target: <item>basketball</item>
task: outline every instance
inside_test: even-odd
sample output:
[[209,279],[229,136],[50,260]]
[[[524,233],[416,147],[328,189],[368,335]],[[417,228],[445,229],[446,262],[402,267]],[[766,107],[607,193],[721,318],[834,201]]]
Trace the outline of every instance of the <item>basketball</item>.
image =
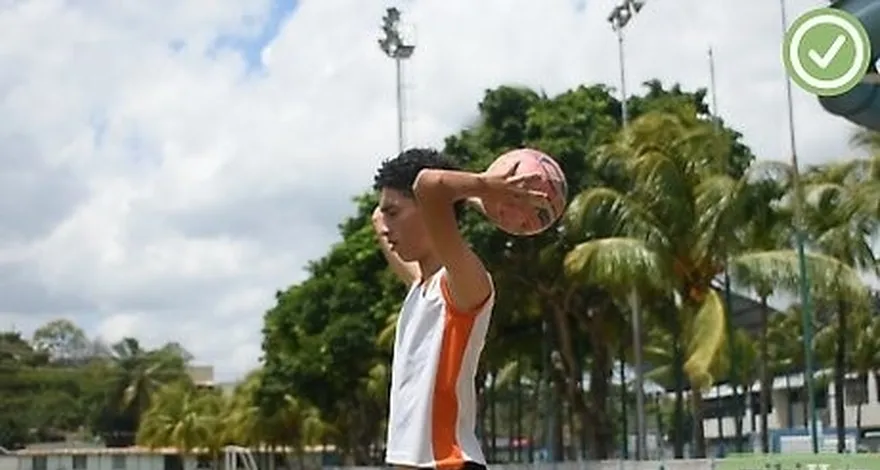
[[560,218],[565,208],[567,199],[567,185],[565,175],[555,159],[540,151],[528,148],[523,148],[510,151],[496,158],[487,169],[487,173],[505,173],[515,168],[514,175],[539,174],[539,178],[529,184],[529,189],[541,191],[548,195],[548,201],[544,204],[530,208],[524,208],[520,205],[497,203],[484,204],[486,216],[498,228],[510,234],[518,236],[536,235],[546,230]]

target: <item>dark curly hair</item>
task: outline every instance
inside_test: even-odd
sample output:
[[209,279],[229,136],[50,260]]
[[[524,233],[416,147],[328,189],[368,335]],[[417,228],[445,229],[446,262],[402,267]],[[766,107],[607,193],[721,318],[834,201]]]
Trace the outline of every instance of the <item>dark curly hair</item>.
[[458,166],[448,157],[436,150],[428,148],[412,148],[405,151],[393,158],[383,161],[374,178],[374,189],[379,190],[386,188],[396,190],[411,196],[413,185],[420,171],[426,169],[461,170]]
[[[424,169],[435,169],[459,171],[461,167],[448,157],[435,149],[427,148],[412,148],[406,150],[395,157],[382,162],[375,175],[373,188],[378,191],[384,188],[393,189],[411,197],[413,196],[413,186],[420,171]],[[464,206],[463,200],[456,204],[456,214],[459,216]]]

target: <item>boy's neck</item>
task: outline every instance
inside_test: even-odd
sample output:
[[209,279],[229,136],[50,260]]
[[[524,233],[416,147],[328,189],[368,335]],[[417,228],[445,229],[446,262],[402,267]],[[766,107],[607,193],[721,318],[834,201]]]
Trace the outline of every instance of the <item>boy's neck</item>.
[[421,279],[419,280],[419,284],[423,283],[432,277],[443,266],[436,257],[432,256],[431,257],[418,261],[419,269],[420,267]]

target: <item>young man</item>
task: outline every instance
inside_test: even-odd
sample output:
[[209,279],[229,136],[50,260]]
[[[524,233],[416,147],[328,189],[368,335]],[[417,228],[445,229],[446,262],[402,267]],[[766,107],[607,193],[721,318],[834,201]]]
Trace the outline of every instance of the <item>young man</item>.
[[410,288],[399,314],[393,352],[386,462],[396,467],[458,469],[485,469],[486,461],[476,435],[476,403],[475,376],[494,304],[494,287],[489,274],[481,261],[464,240],[458,228],[457,213],[465,200],[483,203],[532,204],[546,195],[524,188],[526,182],[538,175],[513,176],[515,168],[504,174],[472,173],[460,171],[439,152],[429,149],[410,149],[382,164],[375,178],[375,189],[380,192],[380,202],[372,218],[382,249],[392,269]]

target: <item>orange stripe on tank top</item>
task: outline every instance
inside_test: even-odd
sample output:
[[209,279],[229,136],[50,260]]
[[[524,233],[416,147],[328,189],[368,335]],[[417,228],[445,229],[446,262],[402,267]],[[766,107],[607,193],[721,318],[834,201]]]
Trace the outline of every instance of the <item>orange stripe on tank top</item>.
[[445,302],[444,325],[441,350],[433,393],[432,424],[432,445],[435,464],[438,469],[451,469],[463,467],[464,460],[457,437],[459,405],[457,393],[457,387],[466,351],[478,312],[482,309],[485,303],[476,308],[473,313],[457,312],[452,305],[445,276],[441,280],[441,291]]

